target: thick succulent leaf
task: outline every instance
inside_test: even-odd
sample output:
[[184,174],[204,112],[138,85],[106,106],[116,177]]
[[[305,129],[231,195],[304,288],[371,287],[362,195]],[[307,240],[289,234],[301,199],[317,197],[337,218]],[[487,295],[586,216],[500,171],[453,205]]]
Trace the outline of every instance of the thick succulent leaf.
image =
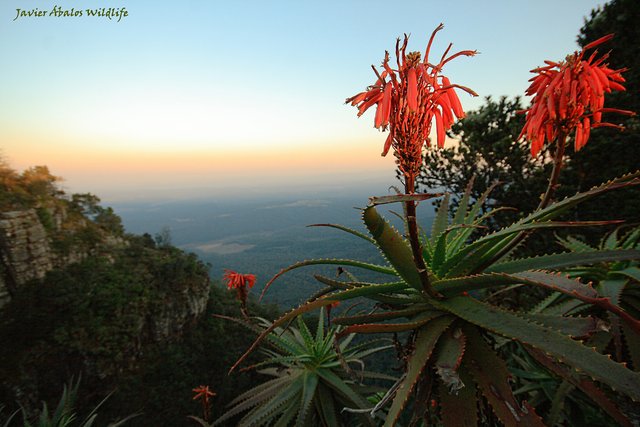
[[443,198],[434,218],[432,225],[430,237],[431,244],[435,246],[437,241],[441,235],[445,232],[448,226],[448,217],[449,213],[448,211],[450,195],[449,193],[446,193]]
[[609,274],[613,277],[618,278],[622,277],[631,279],[637,282],[640,282],[640,267],[631,266],[622,270],[615,271],[611,271]]
[[383,254],[403,280],[412,287],[418,290],[422,290],[422,286],[420,278],[414,262],[411,250],[405,239],[387,221],[383,219],[372,206],[364,210],[363,217],[365,224],[373,238],[375,239]]
[[478,424],[478,415],[476,391],[476,386],[471,377],[463,366],[458,370],[458,374],[464,386],[455,392],[450,392],[448,388],[440,381],[439,391],[441,407],[441,418],[444,427],[476,427]]
[[556,362],[547,356],[542,351],[528,347],[528,352],[542,365],[575,387],[579,388],[601,408],[606,411],[609,415],[621,425],[631,427],[629,420],[607,396],[594,382],[586,378],[581,377],[565,366]]
[[640,227],[637,227],[625,235],[622,239],[622,248],[628,249],[636,247],[639,243],[640,239]]
[[625,287],[627,280],[603,280],[598,284],[597,291],[599,296],[609,298],[612,304],[619,306],[620,300],[621,295]]
[[375,241],[371,238],[363,233],[359,232],[348,227],[337,224],[325,223],[319,224],[311,224],[306,227],[324,227],[335,228],[353,235],[363,239],[375,245]]
[[640,372],[640,334],[639,334],[631,328],[626,325],[627,324],[622,324],[622,329],[629,354],[634,370]]
[[548,424],[552,426],[559,425],[563,419],[562,414],[565,406],[565,402],[569,395],[576,387],[568,381],[564,380],[560,384],[555,391],[551,400],[551,407],[547,416],[546,420]]
[[318,384],[318,376],[313,372],[306,371],[302,376],[303,385],[300,406],[296,425],[303,427],[307,425],[307,419],[310,408],[316,392],[316,388]]
[[467,215],[469,202],[471,196],[471,192],[475,178],[475,174],[470,180],[465,188],[465,192],[459,202],[452,220],[452,225],[459,225],[465,223],[465,219]]
[[317,387],[317,393],[318,397],[315,402],[315,406],[318,413],[324,422],[323,425],[330,426],[340,426],[337,416],[338,412],[334,404],[333,396],[328,387],[321,383],[319,383]]
[[384,204],[403,202],[407,202],[411,201],[418,202],[442,196],[442,193],[435,193],[431,194],[427,193],[419,193],[417,194],[400,194],[384,196],[375,196],[369,198],[368,206],[374,206]]
[[485,272],[492,272],[515,273],[526,270],[543,269],[547,269],[552,270],[596,263],[640,259],[640,250],[629,249],[631,250],[597,250],[585,251],[578,253],[573,252],[553,254],[529,258],[524,258],[495,264],[487,268]]
[[573,252],[588,252],[597,250],[597,249],[576,238],[572,236],[568,236],[564,239],[560,237],[556,236],[557,241],[564,247],[569,250]]
[[365,324],[358,324],[349,326],[338,333],[338,336],[342,336],[351,333],[369,334],[374,333],[383,333],[400,332],[417,329],[424,325],[441,316],[446,313],[435,310],[430,310],[430,311],[422,313],[412,321],[400,323],[387,323]]
[[415,349],[408,362],[406,375],[397,390],[385,422],[385,427],[396,425],[398,418],[405,407],[416,383],[424,370],[436,344],[441,335],[449,326],[454,317],[446,316],[442,316],[418,330],[415,342]]
[[466,346],[466,337],[460,328],[454,328],[453,330],[449,329],[442,336],[438,344],[435,366],[436,372],[439,376],[442,383],[446,385],[449,392],[456,392],[465,386],[459,375],[459,369]]
[[274,427],[289,427],[297,414],[299,409],[296,405],[292,405],[287,406],[289,407],[283,412],[281,416],[273,426]]
[[279,278],[279,277],[288,272],[298,268],[313,265],[330,265],[349,266],[362,268],[366,270],[372,271],[385,274],[396,275],[396,271],[392,268],[387,267],[374,264],[347,259],[317,259],[313,260],[307,260],[296,263],[283,269],[274,276],[265,286],[261,294],[260,299],[262,299],[264,295],[273,282]]
[[470,297],[454,297],[447,300],[432,302],[439,308],[449,311],[467,321],[499,335],[516,340],[522,343],[539,349],[577,369],[582,370],[593,378],[609,385],[615,390],[626,394],[636,401],[640,399],[640,375],[613,361],[607,356],[598,353],[593,350],[550,328],[528,320],[516,314],[479,301]]
[[336,317],[332,319],[332,323],[340,325],[349,325],[361,323],[368,323],[378,321],[391,320],[401,318],[409,318],[430,308],[431,306],[427,304],[417,304],[405,309],[388,311],[357,315]]
[[589,199],[606,192],[626,187],[640,184],[640,170],[636,172],[624,175],[595,187],[587,191],[575,194],[575,195],[554,203],[541,210],[536,211],[519,221],[519,223],[524,223],[534,221],[541,221],[548,220]]
[[338,393],[344,398],[353,403],[357,408],[362,409],[366,408],[369,406],[367,401],[355,391],[337,375],[331,369],[318,369],[317,373],[325,385],[334,393]]
[[575,317],[557,316],[546,314],[536,314],[524,313],[522,317],[551,328],[565,335],[568,335],[572,337],[586,337],[596,332],[599,326],[597,320],[592,317]]
[[465,363],[474,379],[480,390],[491,406],[495,414],[506,427],[532,426],[544,427],[542,420],[525,401],[522,407],[514,396],[509,382],[510,374],[506,364],[485,341],[479,332],[473,328],[468,328],[467,335],[468,350],[465,359]]
[[295,405],[299,407],[299,402],[296,397],[301,393],[303,385],[301,378],[297,377],[287,388],[281,388],[275,396],[267,402],[255,408],[244,416],[239,422],[238,426],[257,426],[266,424],[278,415],[286,411],[289,405]]

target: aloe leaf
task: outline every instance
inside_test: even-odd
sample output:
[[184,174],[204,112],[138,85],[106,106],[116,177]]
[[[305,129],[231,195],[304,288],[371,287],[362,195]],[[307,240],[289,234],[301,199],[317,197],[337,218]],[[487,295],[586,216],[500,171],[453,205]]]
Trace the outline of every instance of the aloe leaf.
[[620,298],[626,284],[626,280],[610,280],[604,280],[599,283],[597,289],[599,296],[609,298],[612,304],[619,306],[620,302]]
[[625,235],[622,239],[622,242],[621,247],[627,249],[636,247],[640,238],[640,227],[637,227]]
[[438,349],[436,353],[435,367],[436,371],[440,378],[442,383],[446,385],[449,392],[457,392],[465,386],[459,375],[459,369],[466,347],[466,338],[461,329],[457,328],[454,330],[448,329],[442,336],[438,344]]
[[521,316],[526,319],[530,320],[551,328],[565,335],[573,337],[585,337],[594,333],[598,328],[598,323],[594,317],[575,317],[557,316],[546,314],[534,314],[526,313]]
[[328,387],[321,383],[319,383],[317,389],[318,398],[315,403],[318,412],[321,416],[324,423],[323,425],[330,426],[338,426],[340,425],[336,415],[338,412],[335,407],[333,397]]
[[480,390],[491,406],[495,414],[506,427],[533,426],[545,427],[543,421],[525,401],[522,407],[516,400],[509,384],[510,374],[506,364],[484,340],[479,332],[473,328],[468,328],[467,335],[468,350],[465,359],[465,366],[468,366],[469,370]]
[[636,172],[624,175],[609,181],[584,192],[578,193],[575,195],[554,203],[541,210],[536,211],[517,222],[521,223],[536,221],[547,220],[554,217],[584,201],[606,192],[626,187],[640,184],[640,170]]
[[430,267],[432,271],[436,272],[445,260],[447,253],[447,240],[448,234],[445,229],[435,240],[436,241],[432,259]]
[[635,371],[640,371],[640,335],[630,327],[623,323],[621,326],[623,331],[624,337],[632,364]]
[[408,361],[406,376],[398,388],[386,418],[384,426],[387,427],[396,425],[398,418],[406,405],[413,389],[425,368],[438,340],[442,334],[449,326],[454,318],[448,316],[444,316],[436,319],[432,322],[418,330],[415,342],[415,350]]
[[462,197],[459,201],[456,211],[453,217],[452,224],[455,225],[464,224],[468,209],[468,206],[471,194],[472,189],[475,179],[475,174],[469,181],[466,186],[465,191]]
[[550,328],[525,319],[516,314],[482,302],[470,297],[454,297],[447,300],[432,302],[436,307],[446,310],[467,321],[502,336],[513,339],[539,349],[572,366],[583,371],[595,379],[609,385],[615,390],[625,393],[635,400],[640,400],[640,374],[636,373],[613,361],[607,356],[600,354],[589,348]]
[[324,223],[318,224],[311,224],[306,227],[326,227],[335,228],[341,230],[358,237],[363,239],[375,245],[375,241],[370,237],[365,234],[344,226],[338,224]]
[[430,307],[428,304],[418,304],[409,308],[398,310],[388,311],[366,314],[349,316],[337,317],[332,320],[333,324],[344,325],[350,325],[360,323],[364,323],[377,321],[390,320],[401,318],[408,318],[421,312]]
[[292,421],[295,417],[298,412],[298,407],[294,405],[290,405],[287,409],[272,427],[286,427],[290,426]]
[[[311,333],[303,319],[304,317],[300,316],[296,318],[296,322],[298,327],[297,330],[299,333],[307,350],[314,348],[315,341]],[[295,333],[295,329],[293,332]]]
[[568,236],[564,239],[556,236],[556,240],[564,247],[569,250],[573,252],[587,252],[596,250],[597,249],[572,236]]
[[385,196],[376,196],[370,197],[368,202],[368,206],[374,206],[384,204],[403,202],[407,202],[411,201],[418,202],[442,196],[444,193],[419,193],[417,194],[400,194]]
[[448,226],[448,217],[449,213],[448,211],[450,195],[449,193],[446,193],[443,198],[437,212],[432,224],[431,235],[430,241],[432,245],[436,245],[437,239],[444,233]]
[[306,426],[306,422],[309,410],[311,406],[312,400],[314,399],[317,385],[318,383],[318,376],[313,373],[309,372],[305,372],[302,377],[303,386],[300,406],[296,423],[297,426]]
[[460,379],[464,386],[454,393],[450,392],[441,381],[439,385],[439,391],[441,407],[441,414],[442,422],[444,427],[476,427],[478,424],[476,385],[464,367],[463,365],[458,371]]
[[640,282],[640,268],[631,266],[633,267],[629,267],[622,270],[614,271],[610,271],[609,275],[610,274],[613,277],[620,277],[620,276],[629,278],[637,282]]
[[338,333],[338,337],[351,333],[369,334],[374,333],[381,333],[400,332],[417,329],[430,322],[435,318],[442,316],[444,313],[440,311],[429,311],[416,318],[416,320],[402,323],[387,323],[365,324],[358,324],[349,326],[340,332]]
[[363,217],[365,223],[370,233],[377,243],[383,254],[403,280],[412,287],[418,290],[422,290],[422,286],[420,278],[414,262],[411,250],[404,238],[387,221],[383,219],[372,206],[364,210]]
[[274,397],[277,393],[285,388],[291,381],[291,377],[287,378],[278,378],[270,380],[256,388],[250,390],[240,395],[227,405],[231,409],[214,421],[213,425],[218,425],[249,409]]
[[582,391],[601,408],[606,412],[621,425],[631,427],[629,420],[618,408],[618,405],[611,401],[607,396],[594,382],[582,377],[578,376],[568,368],[554,361],[538,349],[527,348],[528,352],[543,366],[557,375],[565,381],[580,389]]
[[570,393],[575,389],[575,386],[569,382],[565,380],[563,380],[556,390],[551,401],[551,407],[547,419],[548,424],[554,426],[559,425],[562,419],[562,412],[565,405],[565,401]]
[[368,402],[358,394],[353,391],[343,380],[332,371],[328,369],[317,369],[317,374],[329,388],[333,389],[333,392],[337,392],[348,400],[352,402],[359,408],[365,408],[368,406]]
[[274,281],[284,274],[298,268],[313,265],[330,265],[349,266],[362,268],[367,270],[385,274],[396,275],[396,271],[391,268],[369,263],[346,259],[317,259],[313,260],[307,260],[296,263],[283,269],[274,276],[265,286],[261,294],[260,299],[261,300],[268,289]]
[[297,398],[301,393],[303,386],[301,376],[298,376],[288,387],[280,389],[274,397],[267,402],[255,408],[243,417],[239,423],[239,426],[251,426],[268,424],[267,421],[271,419],[276,413],[280,412],[282,407],[289,405],[298,405]]
[[580,252],[579,253],[573,252],[552,254],[529,258],[523,258],[505,262],[494,264],[485,270],[487,272],[493,272],[514,273],[525,270],[543,269],[547,269],[551,270],[603,262],[630,260],[640,259],[640,250],[631,249],[627,250],[596,250]]

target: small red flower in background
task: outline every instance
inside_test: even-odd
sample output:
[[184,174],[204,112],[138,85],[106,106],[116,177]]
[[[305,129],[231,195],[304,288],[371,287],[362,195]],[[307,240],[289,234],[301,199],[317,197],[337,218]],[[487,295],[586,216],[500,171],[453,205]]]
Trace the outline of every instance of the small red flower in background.
[[597,49],[584,61],[584,52],[612,39],[613,33],[586,45],[581,51],[568,56],[565,61],[558,62],[544,61],[547,65],[530,71],[538,74],[531,79],[531,84],[525,93],[534,96],[531,107],[527,111],[526,123],[520,135],[525,136],[531,143],[531,153],[534,157],[543,147],[545,140],[550,143],[560,135],[569,136],[575,129],[574,146],[577,152],[588,142],[591,128],[606,126],[620,128],[620,126],[600,121],[603,112],[612,112],[633,115],[631,111],[604,108],[604,95],[615,90],[624,91],[622,84],[625,80],[621,74],[625,69],[611,70],[604,61],[608,58],[608,53],[597,59]]
[[202,385],[198,387],[191,390],[195,393],[193,400],[202,399],[207,403],[208,403],[210,397],[215,397],[216,393],[210,390],[209,386],[204,386]]
[[225,270],[225,273],[223,277],[229,290],[233,289],[246,288],[247,284],[251,288],[254,286],[256,279],[255,275],[251,274],[241,274],[231,270]]
[[231,270],[225,270],[225,273],[223,277],[223,281],[226,281],[226,284],[229,290],[236,290],[236,299],[240,302],[242,314],[247,318],[250,316],[247,310],[248,288],[252,288],[256,281],[256,276],[252,274],[241,274]]
[[193,400],[200,399],[202,403],[203,409],[203,415],[205,420],[208,421],[210,417],[210,403],[209,398],[216,396],[216,393],[210,390],[208,386],[201,385],[198,387],[191,390],[195,393]]
[[406,53],[408,38],[406,34],[402,46],[398,38],[396,46],[397,69],[392,69],[389,63],[389,52],[385,53],[381,74],[373,67],[378,80],[365,91],[347,99],[346,102],[358,107],[358,117],[375,104],[376,110],[374,126],[382,130],[390,130],[382,154],[386,155],[392,146],[399,163],[400,169],[408,179],[413,179],[419,172],[422,161],[422,149],[424,144],[429,145],[429,133],[435,119],[438,147],[444,146],[445,134],[457,118],[464,118],[464,112],[454,88],[458,88],[477,96],[471,89],[451,83],[448,78],[440,74],[443,66],[458,56],[473,56],[477,52],[468,50],[458,52],[447,57],[451,43],[438,63],[434,65],[429,62],[429,52],[436,33],[444,27],[441,23],[433,32],[427,46],[423,61],[419,52]]

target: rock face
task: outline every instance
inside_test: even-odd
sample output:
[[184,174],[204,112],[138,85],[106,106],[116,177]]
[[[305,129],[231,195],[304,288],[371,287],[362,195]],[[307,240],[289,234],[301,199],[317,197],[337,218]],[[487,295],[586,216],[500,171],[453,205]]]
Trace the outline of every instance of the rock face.
[[29,209],[24,211],[0,212],[0,259],[2,270],[0,277],[0,307],[8,302],[11,294],[16,288],[30,280],[41,278],[54,267],[48,236],[34,209]]

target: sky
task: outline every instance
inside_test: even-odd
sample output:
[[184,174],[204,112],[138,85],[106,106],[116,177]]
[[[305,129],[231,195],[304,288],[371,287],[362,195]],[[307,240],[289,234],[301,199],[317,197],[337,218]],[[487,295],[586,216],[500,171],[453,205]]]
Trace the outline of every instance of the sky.
[[[380,65],[386,50],[393,51],[396,38],[407,32],[411,36],[408,50],[424,51],[429,36],[441,21],[446,26],[436,37],[432,53],[437,59],[451,41],[454,51],[473,48],[481,53],[473,58],[460,57],[447,65],[444,71],[451,81],[473,88],[480,97],[458,94],[466,111],[480,107],[485,96],[518,96],[527,88],[531,70],[547,59],[558,60],[577,49],[576,37],[587,15],[604,2],[588,0],[459,0],[455,2],[432,1],[296,0],[251,1],[179,0],[1,0],[0,5],[0,147],[2,155],[18,171],[34,165],[47,165],[53,174],[64,178],[63,187],[69,192],[92,192],[106,201],[266,194],[292,191],[341,191],[356,186],[379,186],[382,194],[394,175],[393,157],[380,157],[385,136],[373,128],[373,110],[357,119],[356,110],[343,101],[375,82],[371,64]],[[111,18],[88,15],[87,11],[104,8],[129,15]],[[82,11],[82,16],[48,16],[56,6],[65,11]],[[40,12],[43,16],[19,16],[21,12]]]

